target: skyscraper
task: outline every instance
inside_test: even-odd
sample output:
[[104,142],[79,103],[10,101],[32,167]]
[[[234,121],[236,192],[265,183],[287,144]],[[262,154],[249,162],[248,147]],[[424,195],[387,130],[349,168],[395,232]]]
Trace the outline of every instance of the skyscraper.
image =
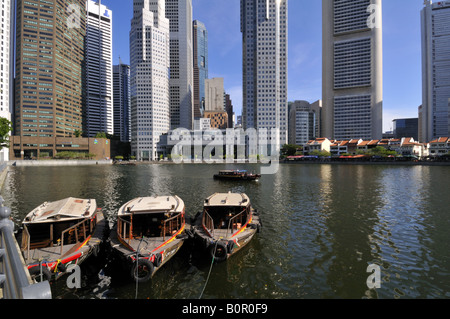
[[85,1],[80,0],[17,0],[16,33],[16,67],[15,90],[15,129],[14,134],[21,137],[20,147],[17,151],[23,155],[24,151],[24,145],[36,144],[37,153],[44,148],[52,149],[54,145],[46,144],[41,138],[72,137],[76,131],[82,131],[83,80],[84,46],[86,27],[86,8]]
[[450,1],[441,1],[433,3],[432,1],[426,1],[425,6],[421,12],[422,34],[422,66],[423,88],[423,96],[421,118],[421,135],[418,139],[422,142],[429,142],[434,139],[450,136],[450,27]]
[[287,71],[288,49],[288,0],[241,0],[241,29],[243,40],[243,123],[244,129],[252,128],[259,129],[280,129],[280,145],[287,144],[287,121],[288,117],[287,106],[287,94],[288,76]]
[[206,27],[202,22],[195,20],[193,23],[193,58],[194,60],[193,65],[194,87],[194,118],[198,118],[202,117],[205,110],[205,80],[208,79],[208,33]]
[[[0,73],[0,117],[5,118],[10,121],[12,120],[11,116],[13,104],[12,102],[13,92],[13,60],[13,51],[14,43],[13,39],[14,19],[14,0],[0,0],[1,9],[0,14]],[[0,149],[0,162],[9,160],[9,148]]]
[[193,129],[194,110],[193,99],[194,95],[193,60],[192,13],[192,0],[165,0],[166,4],[166,17],[170,22],[170,105],[171,129],[181,128]]
[[119,136],[122,142],[131,142],[131,110],[130,87],[130,66],[125,64],[120,60],[119,64],[113,66],[113,86],[114,108],[114,135]]
[[87,8],[86,33],[86,43],[85,47],[86,65],[86,87],[85,106],[83,122],[85,136],[94,137],[97,133],[102,132],[114,135],[113,107],[112,52],[112,11],[105,6],[92,0],[88,0],[86,4]]
[[161,136],[170,130],[170,101],[169,90],[170,40],[169,21],[166,17],[165,12],[166,5],[164,0],[133,0],[133,17],[131,22],[130,41],[130,75],[131,97],[131,144],[132,154],[139,160],[155,160],[165,151],[160,145]]
[[323,128],[324,137],[338,139],[382,139],[382,104],[383,100],[382,75],[382,0],[322,0],[323,20]]

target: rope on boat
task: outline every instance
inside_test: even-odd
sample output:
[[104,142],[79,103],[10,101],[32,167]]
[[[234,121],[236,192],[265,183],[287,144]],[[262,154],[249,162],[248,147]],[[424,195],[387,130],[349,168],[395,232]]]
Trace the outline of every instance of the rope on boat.
[[207,279],[204,286],[202,291],[199,297],[199,299],[202,299],[202,297],[208,283],[209,279],[214,263],[215,259],[215,255],[217,247],[219,240],[216,240],[215,247],[214,251],[210,268],[207,278]]
[[137,262],[136,270],[136,274],[135,276],[136,280],[136,284],[135,299],[139,298],[138,297],[138,283],[139,275],[138,277],[139,272],[139,268],[138,264],[139,258],[139,254],[140,246],[144,240],[144,236],[143,236],[140,241],[140,242],[136,251],[136,264]]

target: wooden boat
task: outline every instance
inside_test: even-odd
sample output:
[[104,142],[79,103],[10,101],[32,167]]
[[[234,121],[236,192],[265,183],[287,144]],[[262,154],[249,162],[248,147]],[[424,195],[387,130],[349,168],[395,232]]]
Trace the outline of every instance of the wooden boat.
[[259,215],[251,205],[249,197],[245,194],[229,193],[217,193],[205,199],[203,212],[199,212],[194,218],[192,225],[192,229],[194,237],[214,260],[218,262],[223,262],[247,245],[256,233],[260,232],[262,224]]
[[186,232],[185,211],[185,205],[182,199],[177,196],[162,196],[158,197],[142,197],[134,199],[126,203],[119,209],[117,217],[117,222],[110,234],[110,243],[114,253],[115,251],[125,263],[126,268],[130,271],[131,278],[139,282],[145,282],[151,279],[156,272],[175,255],[189,236]]
[[26,265],[33,280],[38,281],[49,280],[55,280],[61,277],[71,265],[79,265],[92,254],[97,255],[104,240],[107,235],[108,225],[100,208],[97,208],[96,199],[80,199],[72,197],[53,202],[46,202],[33,210],[26,216],[22,224],[23,228],[21,243],[21,248]]
[[221,170],[223,171],[219,171],[219,173],[214,175],[214,179],[225,180],[236,180],[253,181],[257,181],[261,178],[261,174],[249,173],[248,171],[244,170]]

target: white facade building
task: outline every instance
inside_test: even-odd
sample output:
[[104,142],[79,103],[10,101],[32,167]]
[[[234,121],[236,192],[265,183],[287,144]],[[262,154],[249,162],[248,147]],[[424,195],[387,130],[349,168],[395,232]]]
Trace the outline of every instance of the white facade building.
[[224,101],[225,90],[224,89],[224,78],[214,78],[210,79],[205,79],[205,111],[210,112],[210,111],[217,112],[224,112],[225,108]]
[[87,4],[86,35],[85,55],[86,59],[86,103],[84,113],[84,133],[89,137],[94,137],[97,133],[102,132],[110,134],[114,134],[113,105],[113,76],[112,53],[112,11],[100,3],[89,0]]
[[250,128],[258,129],[267,129],[269,133],[273,129],[279,129],[280,146],[288,143],[288,103],[287,98],[288,76],[287,66],[288,58],[288,0],[241,0],[241,29],[243,40],[243,126],[246,130]]
[[421,135],[418,139],[422,142],[429,142],[434,139],[450,136],[450,21],[450,1],[437,1],[439,2],[426,1],[425,6],[421,13],[422,31],[422,66],[423,88],[423,96],[421,118]]
[[133,18],[131,22],[130,41],[130,65],[131,107],[131,146],[132,154],[139,160],[156,160],[165,151],[160,142],[162,135],[168,133],[170,128],[169,70],[170,64],[170,40],[169,21],[165,16],[165,0],[133,0]]
[[382,0],[322,0],[323,18],[323,120],[323,133],[325,137],[339,140],[359,138],[368,139],[381,139],[383,130],[382,113],[383,93],[382,70]]
[[[0,0],[0,76],[0,117],[6,118],[7,120],[11,121],[11,116],[13,105],[13,81],[14,77],[13,70],[14,56],[13,51],[13,25],[12,21],[14,21],[14,0]],[[9,160],[9,148],[0,149],[0,162]]]
[[192,0],[165,0],[166,17],[170,22],[170,105],[171,129],[184,128],[189,130],[193,130],[194,110],[194,94],[193,55],[193,30],[192,25],[193,21],[192,12]]

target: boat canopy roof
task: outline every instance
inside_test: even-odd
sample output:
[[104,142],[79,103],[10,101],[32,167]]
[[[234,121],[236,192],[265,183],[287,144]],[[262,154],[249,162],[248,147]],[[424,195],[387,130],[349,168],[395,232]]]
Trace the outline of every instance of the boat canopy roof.
[[249,205],[250,201],[249,197],[243,193],[234,193],[228,192],[230,193],[217,193],[212,195],[205,200],[204,207],[230,206],[238,206],[245,207]]
[[95,213],[97,209],[96,200],[94,199],[80,199],[71,197],[62,200],[51,202],[45,202],[36,208],[27,215],[23,223],[45,223],[59,221],[75,220],[82,218],[91,218]]
[[185,206],[183,200],[177,196],[157,196],[153,197],[142,197],[136,198],[123,205],[119,210],[118,214],[121,216],[135,214],[167,213],[180,213],[184,211]]

